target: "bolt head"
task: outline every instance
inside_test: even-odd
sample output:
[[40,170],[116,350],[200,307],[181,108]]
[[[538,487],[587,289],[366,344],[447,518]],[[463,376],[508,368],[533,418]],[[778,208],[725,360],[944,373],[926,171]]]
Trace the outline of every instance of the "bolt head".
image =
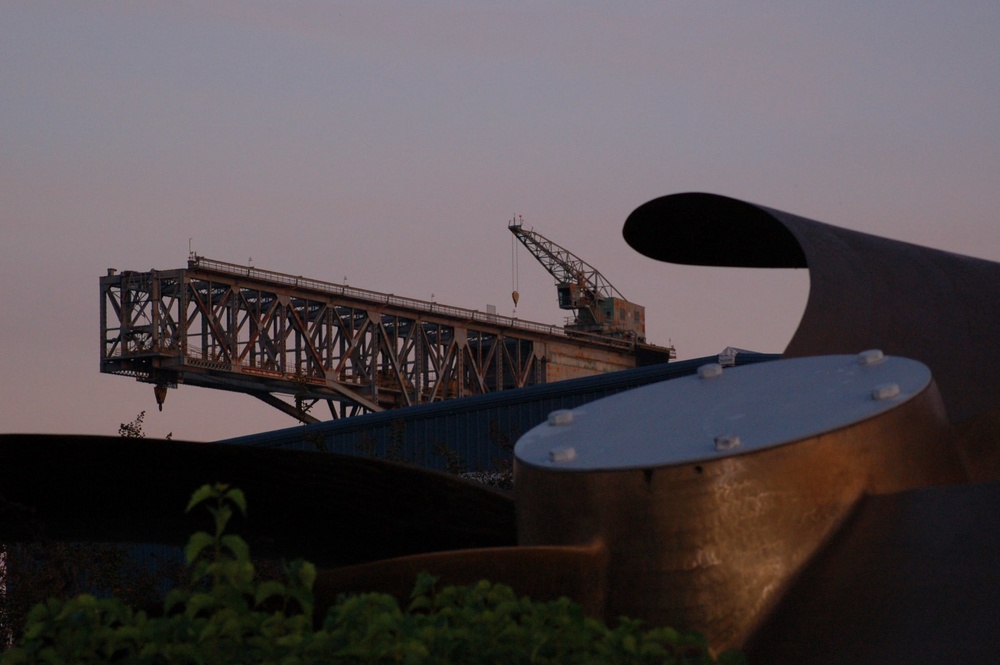
[[900,388],[898,384],[894,383],[888,383],[884,384],[881,384],[873,388],[871,393],[873,400],[880,401],[892,399],[896,397],[900,394]]
[[739,447],[741,443],[739,436],[734,434],[726,434],[715,437],[714,441],[716,451],[728,451]]
[[571,446],[564,446],[560,447],[554,448],[549,451],[549,461],[557,463],[563,463],[572,461],[576,456],[576,449]]
[[551,426],[563,426],[571,424],[573,422],[574,416],[573,411],[568,409],[562,409],[551,412],[548,417],[548,424]]
[[863,366],[869,366],[878,364],[883,362],[885,358],[883,352],[879,349],[869,349],[858,354],[858,363]]

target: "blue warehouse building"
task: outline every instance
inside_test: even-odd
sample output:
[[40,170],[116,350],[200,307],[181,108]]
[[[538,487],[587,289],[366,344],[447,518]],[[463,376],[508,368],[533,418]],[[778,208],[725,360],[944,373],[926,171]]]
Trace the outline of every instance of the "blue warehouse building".
[[586,377],[409,407],[227,439],[221,442],[238,445],[270,447],[376,457],[404,462],[431,469],[477,472],[510,467],[512,446],[523,433],[545,420],[551,411],[574,408],[591,401],[644,385],[694,374],[703,364],[719,362],[739,365],[774,360],[780,355],[727,350],[723,355],[666,363]]

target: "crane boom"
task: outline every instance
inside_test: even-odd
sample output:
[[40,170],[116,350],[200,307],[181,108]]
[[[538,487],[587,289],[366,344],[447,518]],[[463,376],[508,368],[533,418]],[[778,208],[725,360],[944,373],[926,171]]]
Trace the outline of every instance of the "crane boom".
[[508,228],[550,274],[556,279],[557,293],[560,308],[574,311],[574,320],[566,325],[567,329],[596,333],[613,337],[630,338],[640,342],[645,342],[645,319],[643,306],[630,302],[594,267],[565,248],[550,240],[536,231],[525,229],[521,217],[511,219]]

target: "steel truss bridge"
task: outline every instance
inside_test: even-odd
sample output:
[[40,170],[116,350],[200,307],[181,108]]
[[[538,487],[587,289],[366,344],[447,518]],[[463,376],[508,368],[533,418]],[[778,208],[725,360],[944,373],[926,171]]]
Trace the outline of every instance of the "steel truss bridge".
[[570,331],[557,327],[218,261],[191,254],[186,269],[118,272],[112,268],[101,279],[101,372],[130,376],[153,385],[161,409],[167,388],[183,384],[246,392],[306,423],[321,420],[310,410],[325,401],[333,418],[525,386],[667,361],[674,355],[672,349]]

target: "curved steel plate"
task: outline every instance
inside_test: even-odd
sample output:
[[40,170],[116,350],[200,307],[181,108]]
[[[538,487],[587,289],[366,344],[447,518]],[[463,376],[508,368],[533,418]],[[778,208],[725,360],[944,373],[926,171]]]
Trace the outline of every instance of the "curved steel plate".
[[627,242],[640,253],[659,260],[691,265],[809,269],[810,293],[802,321],[784,354],[790,357],[856,352],[876,347],[889,354],[913,358],[930,366],[952,420],[957,423],[989,411],[1000,403],[1000,264],[847,230],[750,203],[707,193],[682,193],[658,198],[638,207],[628,218],[622,231]]
[[915,489],[891,495],[866,497],[827,548],[810,562],[774,612],[745,645],[750,663],[813,665],[824,663],[879,664],[896,662],[910,665],[996,662],[1000,649],[1000,638],[995,611],[1000,602],[997,566],[1000,538],[996,509],[1000,502],[1000,483]]
[[439,585],[469,585],[484,579],[510,586],[519,596],[526,595],[537,601],[555,600],[563,596],[571,597],[590,617],[603,615],[606,596],[605,584],[608,554],[605,545],[598,541],[578,546],[512,547],[442,552],[402,557],[341,568],[320,571],[314,587],[319,617],[325,614],[325,608],[334,603],[339,594],[377,591],[390,594],[405,603],[413,589],[416,578],[423,571],[437,576]]

